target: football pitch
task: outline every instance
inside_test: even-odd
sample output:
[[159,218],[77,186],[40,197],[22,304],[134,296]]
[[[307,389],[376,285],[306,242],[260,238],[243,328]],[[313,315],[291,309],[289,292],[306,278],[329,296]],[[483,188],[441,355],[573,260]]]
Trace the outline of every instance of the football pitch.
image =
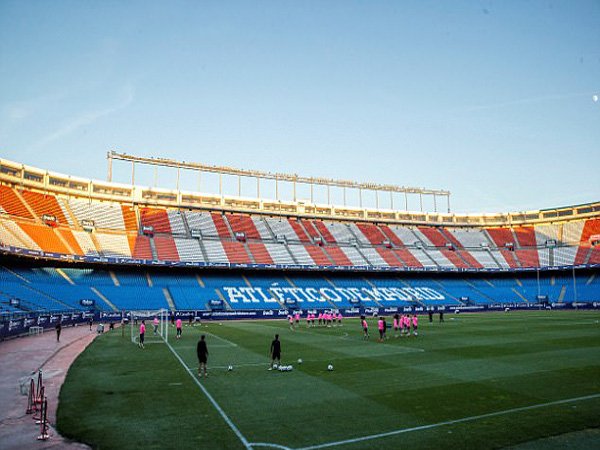
[[[378,342],[375,319],[369,320],[371,339],[365,342],[357,319],[345,319],[342,327],[306,328],[304,322],[293,332],[285,321],[212,322],[183,328],[183,339],[175,340],[174,328],[169,328],[169,344],[149,342],[143,350],[131,342],[128,328],[123,335],[119,328],[99,337],[74,363],[61,390],[57,424],[61,434],[101,449],[145,448],[285,449],[458,448],[502,448],[570,432],[600,427],[600,312],[590,311],[542,311],[446,315],[444,324],[421,317],[418,337],[395,338],[392,329],[384,343]],[[282,342],[282,363],[294,365],[292,372],[268,371],[270,342],[277,332]],[[198,378],[195,348],[200,335],[205,333],[209,354],[209,378]],[[598,433],[594,432],[580,447],[598,446]]]

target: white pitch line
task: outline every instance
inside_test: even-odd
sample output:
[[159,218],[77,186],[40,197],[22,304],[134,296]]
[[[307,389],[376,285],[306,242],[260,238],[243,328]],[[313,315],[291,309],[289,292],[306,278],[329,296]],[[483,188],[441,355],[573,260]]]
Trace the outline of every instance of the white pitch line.
[[218,412],[240,440],[246,449],[252,450],[252,446],[235,425],[216,401],[211,395],[205,387],[201,384],[192,371],[187,366],[180,356],[168,342],[165,342],[168,347],[195,382]]
[[271,443],[251,443],[250,445],[253,447],[263,447],[274,448],[282,450],[293,450],[289,447],[287,447],[282,445]]
[[226,339],[209,332],[204,332],[204,333],[224,342],[234,347],[238,347],[239,346],[235,343]]
[[561,400],[522,407],[521,407],[463,418],[426,425],[403,429],[396,430],[388,432],[370,435],[356,438],[321,444],[300,448],[295,450],[313,450],[344,445],[382,438],[410,432],[424,430],[482,419],[519,412],[537,409],[545,407],[558,405],[600,398],[600,394],[593,394],[591,395]]

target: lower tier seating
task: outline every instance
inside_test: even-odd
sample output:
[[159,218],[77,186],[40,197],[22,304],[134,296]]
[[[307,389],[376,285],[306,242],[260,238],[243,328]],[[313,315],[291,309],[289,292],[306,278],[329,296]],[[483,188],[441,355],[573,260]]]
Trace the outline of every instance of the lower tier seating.
[[[315,308],[390,307],[444,305],[487,305],[503,303],[538,303],[539,295],[556,304],[600,301],[600,279],[593,270],[573,275],[571,271],[553,272],[541,272],[539,278],[534,273],[518,276],[514,274],[462,276],[402,276],[391,274],[343,274],[332,272],[306,273],[269,272],[197,271],[174,269],[167,271],[155,269],[121,270],[62,268],[51,267],[33,268],[24,266],[0,265],[0,308],[2,312],[87,310],[92,309],[104,311],[171,309],[186,310],[205,310],[211,308],[211,302],[216,302],[228,310],[250,309]],[[81,300],[93,300],[93,305],[82,306]]]

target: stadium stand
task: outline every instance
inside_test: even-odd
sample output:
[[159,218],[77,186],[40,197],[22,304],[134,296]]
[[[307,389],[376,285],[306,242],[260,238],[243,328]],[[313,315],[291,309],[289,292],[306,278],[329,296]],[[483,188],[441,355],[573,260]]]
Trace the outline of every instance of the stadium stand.
[[146,208],[142,208],[140,211],[141,227],[148,226],[153,227],[154,232],[159,233],[171,233],[171,226],[170,222],[169,217],[166,210],[160,209]]
[[225,216],[231,228],[234,233],[241,233],[248,239],[261,239],[261,236],[258,231],[253,220],[249,216],[238,214],[226,214]]
[[273,259],[270,254],[268,248],[263,243],[259,242],[248,242],[248,247],[253,257],[254,261],[259,264],[272,264],[274,263]]
[[17,189],[12,189],[8,186],[0,185],[0,208],[2,208],[2,212],[6,212],[7,214],[18,217],[33,219],[33,216],[19,197]]
[[[600,262],[600,220],[595,206],[584,206],[579,216],[575,207],[562,215],[540,211],[527,220],[497,224],[482,216],[465,220],[430,221],[426,216],[414,221],[375,219],[364,216],[335,217],[316,214],[281,215],[230,208],[202,210],[147,201],[142,195],[128,197],[58,188],[46,185],[28,188],[36,182],[6,183],[0,171],[0,242],[4,266],[0,270],[0,311],[5,312],[83,309],[80,300],[92,300],[97,310],[153,308],[206,309],[222,300],[225,309],[284,308],[292,304],[323,308],[350,307],[357,304],[409,306],[529,304],[544,298],[559,305],[577,301],[598,301],[600,277],[591,272]],[[151,266],[182,266],[169,273],[157,271]],[[23,267],[23,258],[34,257],[36,267]],[[194,265],[196,272],[176,272]],[[10,301],[14,298],[22,300],[17,307]],[[226,269],[216,274],[213,266]],[[135,269],[120,268],[131,264]]]
[[[132,248],[132,254],[133,258],[139,259],[143,259],[152,260],[153,258],[152,251],[149,238],[146,236],[136,236],[134,237],[130,237],[130,245]],[[133,245],[131,244],[133,239]]]
[[204,262],[205,260],[198,240],[194,239],[174,238],[176,249],[179,257],[181,261],[196,262],[200,261]]
[[97,228],[116,230],[121,230],[125,231],[125,225],[121,205],[113,202],[106,202],[92,201],[69,198],[67,204],[80,225],[85,220],[92,221]]

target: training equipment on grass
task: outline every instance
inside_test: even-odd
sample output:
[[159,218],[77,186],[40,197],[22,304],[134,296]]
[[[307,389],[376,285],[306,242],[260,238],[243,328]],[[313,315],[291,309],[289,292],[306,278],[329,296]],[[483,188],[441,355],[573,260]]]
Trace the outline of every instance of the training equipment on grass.
[[[131,341],[137,345],[139,340],[139,328],[142,320],[145,321],[146,328],[144,341],[145,344],[160,343],[168,343],[169,315],[169,311],[166,309],[161,309],[159,310],[134,310],[130,311],[125,315],[129,320],[130,333],[131,337]],[[158,318],[158,325],[155,334],[153,322],[154,318]]]
[[333,371],[334,368],[332,364],[330,364],[327,366],[327,370],[329,371]]

